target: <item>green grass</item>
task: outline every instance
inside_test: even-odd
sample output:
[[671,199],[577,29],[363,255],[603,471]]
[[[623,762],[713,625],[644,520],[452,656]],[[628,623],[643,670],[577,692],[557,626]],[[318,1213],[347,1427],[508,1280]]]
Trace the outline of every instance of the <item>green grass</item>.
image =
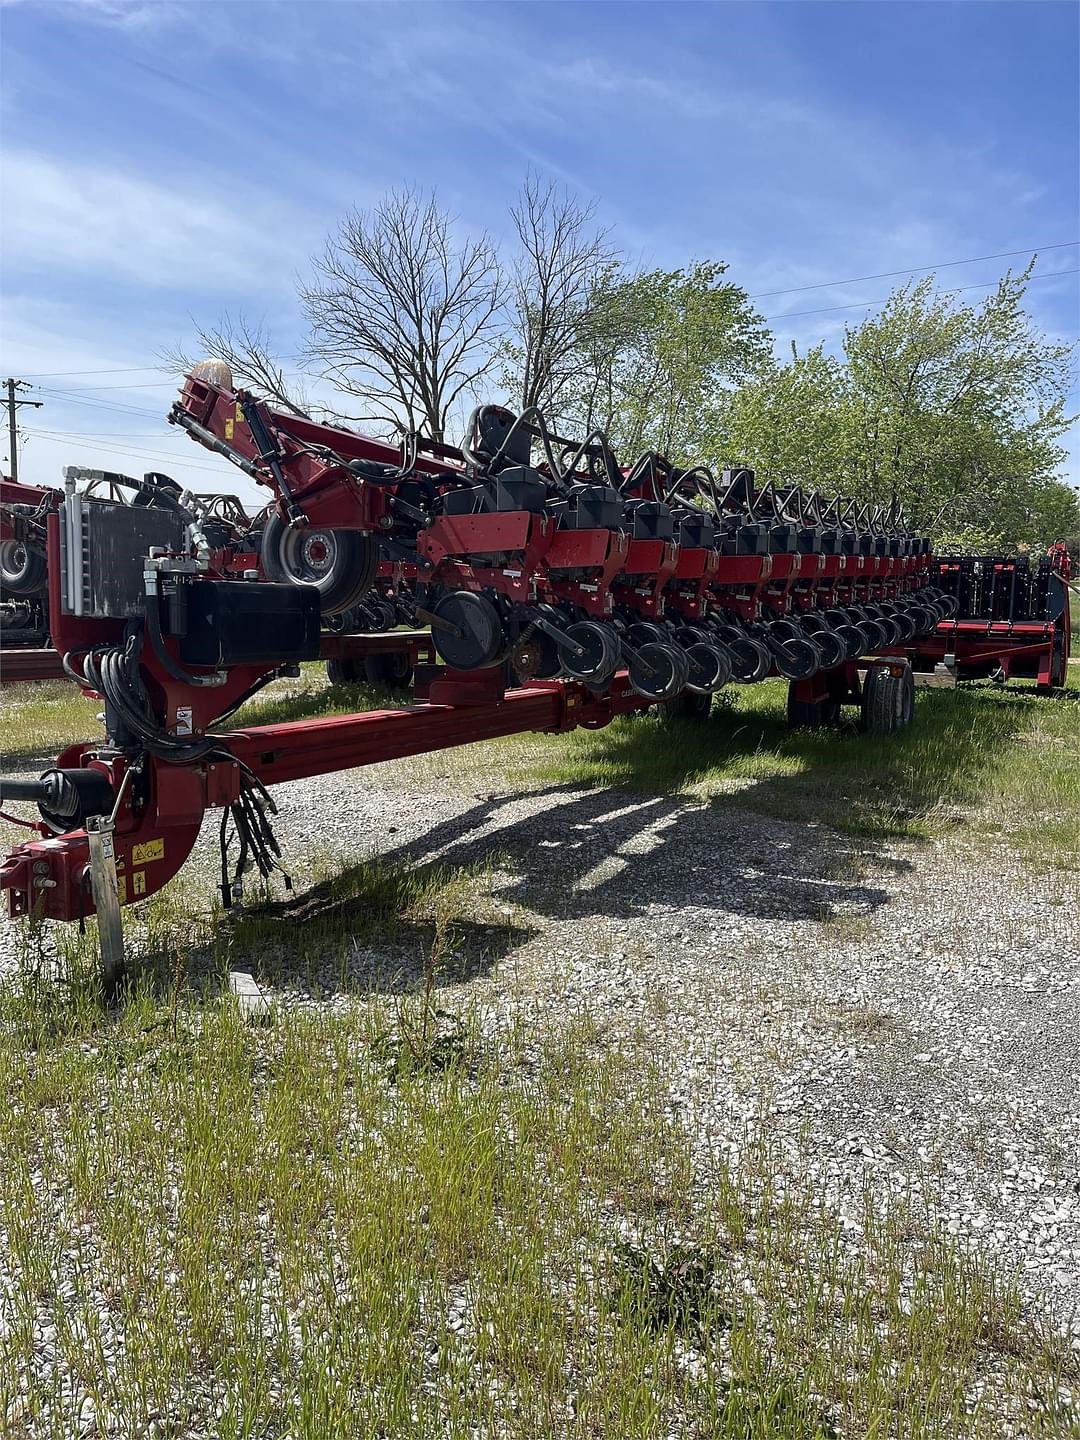
[[[98,739],[102,732],[96,717],[103,707],[100,699],[86,699],[75,685],[66,681],[48,681],[8,687],[0,693],[0,753],[6,760],[52,759],[60,749],[75,742]],[[370,686],[328,686],[323,665],[313,666],[304,665],[300,680],[280,683],[252,699],[227,721],[227,728],[268,724],[314,716],[384,708],[393,703]]]
[[[1028,1436],[1063,1436],[1076,1426],[1077,1363],[1065,1347],[1023,1317],[1017,1292],[906,1208],[865,1206],[861,1250],[813,1191],[784,1178],[766,1136],[749,1134],[731,1163],[702,1158],[672,1115],[645,1036],[616,1048],[585,1020],[558,1032],[434,1011],[429,991],[404,1000],[356,1002],[343,1012],[276,1012],[266,1027],[244,1026],[229,999],[185,988],[157,999],[145,976],[116,1012],[105,1011],[91,978],[90,941],[68,938],[59,982],[41,986],[29,946],[21,975],[0,985],[0,1232],[5,1262],[0,1400],[7,1435],[68,1439],[90,1412],[125,1435],[206,1433],[219,1437],[563,1437],[824,1440],[828,1437],[998,1437],[1010,1416],[1023,1417]],[[79,1378],[76,1395],[60,1391],[58,1358]],[[51,1350],[40,1348],[41,1324],[51,1326]]]
[[816,821],[858,836],[922,838],[962,824],[976,832],[1001,834],[1030,855],[1069,863],[1080,851],[1080,698],[1049,699],[988,689],[920,692],[913,725],[893,737],[858,734],[853,726],[842,732],[791,731],[786,724],[786,689],[779,681],[724,692],[707,722],[671,721],[662,730],[656,718],[623,720],[602,731],[582,731],[548,740],[531,752],[528,771],[537,780],[674,791],[797,821]]
[[[786,686],[775,681],[752,687],[728,687],[716,701],[709,721],[660,722],[654,715],[620,720],[605,729],[552,736],[525,735],[464,747],[449,761],[427,756],[402,763],[405,780],[477,788],[492,784],[514,790],[555,782],[679,793],[802,822],[815,821],[857,836],[922,840],[962,826],[971,836],[998,837],[1037,862],[1071,866],[1080,854],[1080,695],[1071,690],[1048,700],[1028,691],[987,687],[920,691],[913,725],[892,738],[858,734],[852,724],[839,733],[792,731],[786,725]],[[8,757],[48,756],[67,742],[95,734],[94,705],[60,682],[34,687],[23,703],[0,710],[0,745]],[[368,687],[328,686],[313,671],[289,694],[258,697],[229,724],[251,725],[386,706],[387,700]]]

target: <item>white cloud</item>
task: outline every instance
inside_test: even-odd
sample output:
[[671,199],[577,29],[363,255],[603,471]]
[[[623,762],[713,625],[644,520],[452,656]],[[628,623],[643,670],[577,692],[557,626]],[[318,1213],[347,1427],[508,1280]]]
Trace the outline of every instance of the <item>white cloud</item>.
[[295,223],[283,226],[279,205],[272,210],[269,197],[228,190],[228,199],[218,199],[210,193],[211,179],[183,180],[168,184],[74,158],[55,158],[25,150],[8,149],[3,161],[3,244],[6,269],[55,270],[177,290],[222,292],[238,286],[287,290],[294,261],[310,248],[316,236],[298,235]]

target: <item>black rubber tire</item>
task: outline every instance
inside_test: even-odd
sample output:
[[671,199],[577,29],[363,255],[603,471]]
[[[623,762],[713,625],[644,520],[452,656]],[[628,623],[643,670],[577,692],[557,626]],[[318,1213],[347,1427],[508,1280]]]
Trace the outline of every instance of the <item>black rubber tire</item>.
[[507,645],[499,614],[492,602],[483,596],[467,591],[457,590],[444,593],[431,607],[431,613],[438,619],[445,620],[454,630],[437,624],[432,624],[432,638],[435,649],[447,665],[464,670],[482,669],[495,665],[505,657]]
[[725,638],[723,642],[733,657],[732,679],[738,684],[750,684],[762,682],[768,675],[772,667],[772,658],[767,648],[758,641],[748,636],[740,636],[730,640]]
[[358,683],[361,678],[357,661],[351,658],[331,659],[326,661],[326,670],[329,683],[336,685],[345,685]]
[[[317,589],[322,613],[328,615],[337,614],[354,606],[371,587],[379,560],[378,544],[372,535],[356,530],[319,529],[289,524],[275,511],[269,516],[262,535],[261,556],[264,571],[270,580]],[[324,568],[304,557],[304,547],[320,538],[330,550],[330,558]]]
[[19,540],[12,539],[0,542],[0,591],[10,595],[29,597],[45,592],[47,583],[47,564],[45,554],[36,547]]
[[638,647],[628,658],[628,672],[631,685],[636,692],[647,698],[660,702],[670,701],[686,687],[689,665],[684,652],[667,643],[650,641]]
[[605,686],[611,679],[618,667],[620,659],[620,647],[618,637],[610,627],[598,621],[579,621],[567,627],[565,633],[584,653],[578,656],[565,649],[561,651],[563,673],[570,678],[594,686]]
[[393,629],[397,623],[397,618],[394,607],[390,602],[380,597],[370,597],[367,606],[371,633],[386,633]]
[[774,665],[781,676],[790,680],[807,679],[822,667],[821,653],[815,644],[809,639],[789,639],[781,641],[772,652]]
[[911,722],[914,714],[914,675],[907,666],[901,676],[895,676],[884,666],[873,666],[868,669],[864,685],[861,718],[861,727],[866,733],[881,734],[892,734]]
[[690,691],[702,695],[710,695],[721,689],[732,677],[732,660],[730,652],[716,641],[695,641],[685,647],[685,653],[690,664],[690,675],[687,683]]
[[822,628],[812,633],[810,637],[821,653],[821,663],[823,669],[830,670],[839,666],[847,660],[847,647],[843,638],[837,633],[826,628]]
[[405,693],[411,688],[413,679],[413,668],[406,650],[366,656],[362,662],[364,677],[368,683],[393,693]]

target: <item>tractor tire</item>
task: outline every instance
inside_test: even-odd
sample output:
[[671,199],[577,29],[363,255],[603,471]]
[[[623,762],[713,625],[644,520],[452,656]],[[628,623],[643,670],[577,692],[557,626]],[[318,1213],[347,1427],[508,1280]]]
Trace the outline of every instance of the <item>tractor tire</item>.
[[350,658],[327,660],[326,665],[327,678],[331,685],[346,685],[358,683],[361,678],[357,661]]
[[411,688],[413,677],[413,668],[406,650],[367,656],[363,662],[364,679],[373,686],[398,694],[406,692]]
[[357,530],[325,529],[289,524],[275,511],[269,517],[263,531],[261,549],[262,567],[270,580],[314,588],[319,595],[323,615],[333,615],[351,609],[369,589],[374,579],[379,557],[378,546],[373,536]]
[[37,548],[20,540],[6,540],[0,543],[0,588],[8,594],[23,597],[31,597],[44,592],[47,584],[47,564],[45,554]]
[[894,676],[887,667],[871,666],[867,672],[864,688],[861,717],[861,727],[865,733],[892,734],[910,723],[914,714],[914,676],[909,667],[899,676]]

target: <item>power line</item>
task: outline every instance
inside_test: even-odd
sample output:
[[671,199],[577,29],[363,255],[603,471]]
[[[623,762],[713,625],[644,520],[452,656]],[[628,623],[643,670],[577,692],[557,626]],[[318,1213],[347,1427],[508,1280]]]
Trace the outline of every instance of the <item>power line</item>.
[[159,419],[164,418],[160,412],[143,407],[130,406],[124,403],[91,398],[82,398],[76,393],[52,389],[48,387],[38,387],[42,393],[68,404],[78,405],[91,408],[100,408]]
[[1043,246],[1028,246],[1018,250],[936,263],[931,265],[915,266],[904,269],[826,282],[822,282],[749,295],[748,299],[760,299],[788,293],[797,293],[824,288],[830,288],[881,278],[888,278],[925,271],[932,271],[982,261],[1066,248],[1074,248],[1080,241],[1072,241]]
[[[880,304],[886,304],[891,297],[885,297],[864,302],[860,302],[762,317],[766,321],[776,321],[810,315],[816,315],[851,309],[863,309]],[[1029,277],[1029,282],[1057,278],[1071,275],[1080,274],[1080,266],[1073,269],[1046,273]],[[956,287],[954,291],[934,292],[935,297],[945,294],[959,293],[964,291],[994,288],[999,282],[990,282]]]
[[[82,443],[86,439],[92,449],[111,454],[142,460],[162,460],[161,452],[132,446],[116,446],[84,437],[78,432],[55,431],[36,429],[30,433],[36,438],[54,441],[63,440],[73,440]],[[183,468],[195,470],[205,474],[221,475],[220,470],[188,461],[177,460],[170,457],[165,457],[171,468]]]

